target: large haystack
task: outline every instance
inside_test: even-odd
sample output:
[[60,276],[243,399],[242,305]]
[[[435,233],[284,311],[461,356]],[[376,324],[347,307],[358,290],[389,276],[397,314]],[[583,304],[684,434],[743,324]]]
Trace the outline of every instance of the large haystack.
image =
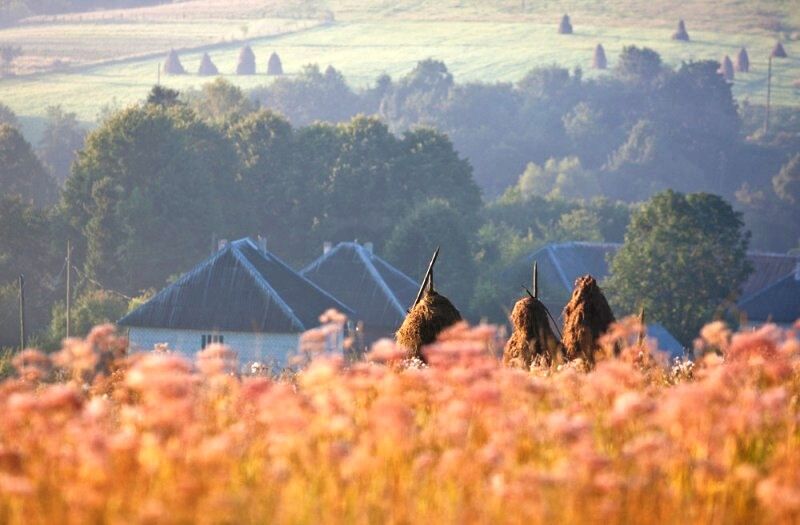
[[594,52],[593,63],[593,67],[596,69],[605,70],[607,67],[607,60],[603,45],[598,43],[596,47]]
[[241,49],[238,59],[236,70],[236,75],[254,75],[256,71],[256,64],[255,55],[248,44]]
[[409,312],[400,328],[396,333],[396,340],[398,344],[408,350],[407,358],[416,358],[425,361],[421,349],[426,345],[433,343],[441,332],[462,319],[460,313],[447,298],[428,288],[420,300]]
[[559,25],[558,32],[560,34],[573,34],[573,29],[569,15],[564,14]]
[[777,42],[770,55],[774,58],[786,58],[787,54],[781,42]]
[[181,75],[186,73],[177,53],[174,49],[171,49],[168,54],[165,60],[163,67],[163,73],[170,75]]
[[737,56],[736,70],[742,73],[746,73],[749,72],[750,65],[749,60],[749,56],[745,48],[743,46]]
[[529,369],[534,359],[538,359],[545,364],[549,365],[558,361],[559,356],[563,354],[563,347],[553,332],[550,326],[546,307],[538,299],[531,297],[526,297],[516,302],[510,318],[513,328],[513,332],[504,349],[503,362],[505,366],[525,369]]
[[208,53],[204,53],[199,66],[198,71],[198,75],[203,76],[214,76],[219,74],[218,69],[211,59]]
[[726,54],[722,61],[720,68],[720,74],[724,77],[727,82],[733,82],[735,77],[733,64],[731,60]]
[[267,76],[279,76],[284,74],[282,66],[282,62],[280,58],[277,53],[273,52],[270,56],[268,61],[267,70]]
[[572,296],[564,311],[563,345],[568,359],[582,358],[589,364],[594,363],[594,354],[598,348],[597,340],[609,327],[615,320],[613,313],[594,277],[587,275],[576,280]]
[[678,28],[671,38],[674,40],[683,41],[689,41],[690,39],[683,19],[681,19],[678,24]]

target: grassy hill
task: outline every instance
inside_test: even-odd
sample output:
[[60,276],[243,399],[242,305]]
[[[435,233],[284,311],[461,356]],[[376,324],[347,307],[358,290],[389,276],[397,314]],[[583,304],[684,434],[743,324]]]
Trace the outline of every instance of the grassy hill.
[[[195,0],[155,7],[31,19],[20,27],[0,30],[0,42],[12,42],[45,56],[50,54],[75,67],[0,80],[0,99],[21,115],[29,127],[52,104],[60,104],[86,121],[94,121],[100,106],[111,103],[122,105],[141,99],[156,80],[159,63],[170,46],[181,50],[181,58],[189,76],[160,78],[163,84],[181,89],[199,86],[209,79],[194,75],[203,51],[208,51],[224,76],[245,88],[268,82],[267,76],[239,77],[232,75],[241,43],[246,40],[255,50],[260,74],[264,72],[270,51],[279,52],[287,74],[296,74],[304,64],[334,65],[356,86],[367,85],[383,72],[396,76],[406,73],[418,60],[429,57],[444,60],[459,81],[516,81],[534,66],[554,63],[583,69],[587,75],[596,75],[590,68],[593,46],[603,42],[612,68],[623,45],[651,46],[672,66],[691,59],[720,59],[727,54],[733,57],[743,45],[747,47],[752,65],[751,73],[738,75],[733,88],[737,97],[761,104],[765,99],[767,57],[777,37],[783,39],[790,58],[774,62],[773,99],[777,104],[800,105],[800,48],[795,30],[800,14],[792,6],[796,2],[720,0],[711,5],[703,0],[650,2],[627,0],[600,2],[577,0],[569,4],[575,35],[559,36],[554,30],[565,5],[554,2],[512,1],[398,1],[332,0],[325,2]],[[673,42],[670,37],[679,17],[685,18],[692,42]]]

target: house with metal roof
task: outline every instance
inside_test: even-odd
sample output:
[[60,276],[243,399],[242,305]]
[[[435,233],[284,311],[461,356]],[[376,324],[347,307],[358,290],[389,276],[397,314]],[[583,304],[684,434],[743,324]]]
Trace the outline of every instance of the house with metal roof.
[[350,309],[318,286],[299,274],[266,249],[266,241],[260,238],[258,243],[247,238],[228,243],[223,241],[217,252],[120,320],[118,324],[127,328],[131,348],[145,350],[152,349],[157,345],[166,345],[170,349],[191,355],[212,343],[223,343],[235,349],[243,363],[257,361],[281,366],[297,349],[300,333],[319,325],[319,316],[329,309],[335,309],[349,316],[354,315]]
[[417,292],[418,284],[402,272],[374,253],[372,243],[342,242],[333,247],[327,242],[323,248],[323,254],[300,272],[305,277],[327,291],[355,312],[353,319],[358,326],[363,337],[362,344],[368,344],[382,337],[392,337],[405,318],[407,309],[411,306]]
[[786,327],[792,326],[796,321],[800,320],[800,262],[798,262],[794,270],[772,284],[762,289],[743,297],[738,304],[739,309],[745,318],[746,325],[755,326],[767,323],[774,323]]

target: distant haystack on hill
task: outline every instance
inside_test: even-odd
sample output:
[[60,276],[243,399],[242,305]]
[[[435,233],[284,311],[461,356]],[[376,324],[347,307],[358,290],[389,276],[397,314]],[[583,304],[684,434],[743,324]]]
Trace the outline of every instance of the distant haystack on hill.
[[270,56],[268,62],[267,71],[267,75],[272,76],[276,76],[283,75],[283,69],[281,60],[277,53],[273,52]]
[[720,72],[723,76],[727,82],[734,82],[734,67],[732,62],[728,55],[725,55],[721,64]]
[[177,53],[174,49],[171,49],[168,54],[166,58],[165,62],[163,66],[163,73],[170,75],[182,75],[186,73]]
[[771,54],[772,57],[777,58],[786,58],[787,54],[781,42],[777,42]]
[[689,35],[686,29],[684,20],[682,19],[678,22],[678,27],[675,33],[673,33],[672,38],[673,40],[684,41],[690,41]]
[[203,76],[211,76],[218,75],[219,73],[218,69],[211,59],[207,52],[203,54],[200,65],[198,69],[198,75]]
[[742,72],[740,73],[745,73],[749,72],[750,65],[749,62],[749,57],[746,50],[743,46],[737,56],[737,62],[736,67],[737,71]]
[[559,25],[558,32],[560,34],[573,34],[573,29],[570,18],[568,14],[564,14]]
[[603,70],[607,68],[607,60],[603,45],[598,43],[594,51],[593,64],[593,68]]
[[256,65],[255,56],[249,45],[247,45],[241,49],[238,60],[236,71],[236,75],[254,75],[256,71]]

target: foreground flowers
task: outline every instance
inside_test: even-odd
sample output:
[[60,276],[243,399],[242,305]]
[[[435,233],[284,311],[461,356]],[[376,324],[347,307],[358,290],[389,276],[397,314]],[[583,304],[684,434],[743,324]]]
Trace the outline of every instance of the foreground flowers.
[[345,363],[341,357],[322,353],[299,372],[278,378],[238,377],[235,353],[216,345],[202,352],[194,364],[178,356],[160,353],[123,357],[124,341],[109,327],[97,327],[85,341],[69,341],[53,359],[30,350],[16,357],[18,376],[0,384],[0,522],[7,523],[157,522],[240,523],[266,522],[461,523],[465,522],[790,523],[800,519],[800,436],[798,410],[800,387],[800,343],[795,332],[766,327],[751,333],[730,334],[724,327],[709,325],[696,347],[708,353],[695,364],[665,365],[647,344],[638,344],[636,322],[625,319],[604,340],[607,348],[622,347],[620,358],[600,360],[588,374],[579,363],[524,371],[503,368],[493,353],[503,347],[492,327],[457,325],[427,350],[428,367],[399,365],[400,352],[388,341],[375,346],[368,362]]

